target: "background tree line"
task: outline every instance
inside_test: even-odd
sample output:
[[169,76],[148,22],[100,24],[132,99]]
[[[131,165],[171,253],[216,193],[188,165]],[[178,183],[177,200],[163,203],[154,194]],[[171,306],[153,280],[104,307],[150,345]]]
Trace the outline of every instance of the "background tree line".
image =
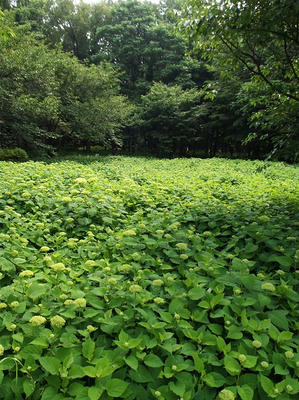
[[21,147],[33,154],[37,154],[99,145],[108,150],[134,154],[148,154],[171,157],[178,156],[220,156],[261,158],[269,156],[291,161],[296,159],[298,115],[298,71],[299,67],[298,26],[298,3],[285,0],[255,0],[251,2],[232,0],[210,1],[188,0],[184,6],[180,0],[164,0],[159,5],[133,0],[112,2],[104,1],[91,5],[82,2],[74,4],[72,0],[0,0],[2,11],[0,18],[0,147]]

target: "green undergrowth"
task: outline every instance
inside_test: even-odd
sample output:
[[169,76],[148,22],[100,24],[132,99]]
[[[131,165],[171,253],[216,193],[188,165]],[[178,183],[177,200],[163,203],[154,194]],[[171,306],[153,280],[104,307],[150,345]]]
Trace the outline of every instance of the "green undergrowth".
[[298,304],[296,263],[299,257],[296,245],[298,230],[298,169],[281,163],[216,159],[191,159],[161,160],[121,157],[91,157],[48,164],[37,162],[18,163],[0,162],[0,261],[1,269],[0,292],[0,382],[2,399],[67,400],[149,399],[170,400],[234,400],[299,399]]

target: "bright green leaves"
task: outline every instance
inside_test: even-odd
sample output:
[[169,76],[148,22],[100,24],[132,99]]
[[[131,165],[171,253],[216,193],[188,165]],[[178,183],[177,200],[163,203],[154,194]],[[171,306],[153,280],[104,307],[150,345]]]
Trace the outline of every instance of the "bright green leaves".
[[95,348],[95,344],[94,341],[89,338],[84,343],[83,341],[82,348],[82,352],[83,356],[89,360],[89,362],[92,358],[94,353]]
[[53,357],[41,357],[39,360],[40,363],[44,369],[52,375],[58,375],[61,364],[59,360],[57,358]]
[[157,355],[151,354],[147,356],[146,356],[144,360],[144,363],[148,366],[154,368],[158,368],[162,366],[163,366],[163,362]]
[[27,399],[34,391],[35,387],[35,386],[34,382],[29,380],[24,380],[23,385],[23,389],[26,396]]
[[136,371],[138,367],[138,359],[132,354],[125,358],[125,360],[126,364],[131,368]]
[[218,388],[224,385],[224,384],[226,380],[224,376],[222,374],[214,372],[210,372],[212,373],[209,373],[203,378],[205,382],[209,387]]
[[93,386],[88,389],[88,398],[91,400],[96,400],[100,399],[101,396],[104,390],[97,387]]
[[[108,162],[81,164],[70,162],[55,164],[18,164],[16,171],[11,165],[0,165],[7,181],[0,189],[0,206],[12,198],[18,212],[10,209],[7,215],[0,210],[0,223],[11,235],[0,233],[0,257],[13,260],[17,258],[16,273],[4,271],[0,287],[1,302],[0,351],[4,360],[0,362],[1,387],[7,397],[16,398],[13,388],[20,391],[20,397],[28,398],[92,400],[127,398],[150,399],[155,392],[161,392],[161,399],[195,399],[198,392],[207,399],[227,395],[242,400],[278,396],[292,400],[298,397],[298,388],[295,382],[299,359],[295,350],[298,339],[295,318],[296,298],[294,287],[298,279],[296,274],[269,266],[249,242],[277,253],[282,245],[295,260],[296,253],[291,233],[283,228],[280,219],[295,230],[292,219],[281,216],[286,212],[276,208],[280,223],[272,232],[273,216],[260,219],[265,196],[271,205],[272,191],[291,209],[292,185],[286,174],[293,174],[293,167],[269,163],[267,170],[272,179],[255,172],[260,163],[220,160],[142,160],[130,158],[112,159]],[[188,259],[182,260],[176,243],[188,243]],[[32,205],[19,199],[26,183],[29,194],[34,200]],[[40,231],[41,244],[36,247],[26,242],[28,236],[32,242],[36,231]],[[88,215],[92,222],[87,226],[71,222]],[[19,383],[11,385],[16,369],[15,358],[24,365],[18,365]],[[268,282],[273,284],[275,291],[265,291],[261,286]],[[291,236],[291,240],[280,239],[280,235]],[[281,192],[284,179],[288,184]],[[243,251],[252,257],[246,260]],[[112,219],[104,223],[103,216]],[[229,192],[229,205],[225,198]],[[51,325],[54,316],[57,324]]]
[[112,397],[113,398],[121,397],[123,395],[127,388],[129,384],[126,382],[122,380],[118,379],[110,379],[106,384],[106,388],[108,395]]
[[239,395],[242,400],[252,400],[254,395],[254,391],[253,390],[250,386],[245,384],[246,385],[243,385],[237,389]]
[[271,398],[275,398],[277,394],[275,391],[275,387],[272,381],[268,377],[261,375],[260,378],[260,382],[263,389]]
[[241,371],[241,367],[238,361],[232,357],[228,355],[224,357],[224,365],[225,369],[230,375],[234,376],[239,375]]
[[111,375],[117,367],[113,366],[110,360],[104,357],[104,358],[99,359],[96,363],[95,370],[96,376],[99,378],[103,378]]
[[202,298],[206,295],[206,290],[205,290],[201,288],[192,288],[188,293],[190,299],[194,300],[198,300]]
[[49,286],[44,284],[34,283],[32,283],[29,287],[27,291],[27,295],[34,300],[35,300],[41,297],[46,294],[49,290]]
[[186,388],[185,384],[183,382],[179,381],[177,382],[170,382],[169,385],[170,390],[177,395],[181,397],[184,395]]

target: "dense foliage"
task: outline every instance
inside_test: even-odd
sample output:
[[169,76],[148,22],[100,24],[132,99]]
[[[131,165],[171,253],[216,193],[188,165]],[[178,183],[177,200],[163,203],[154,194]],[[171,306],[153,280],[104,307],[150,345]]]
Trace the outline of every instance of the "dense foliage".
[[240,108],[246,114],[252,129],[251,138],[258,137],[265,141],[271,142],[274,150],[292,143],[298,136],[299,94],[299,65],[298,61],[299,45],[299,18],[299,2],[286,0],[255,0],[251,1],[227,0],[187,0],[183,27],[192,38],[197,47],[201,49],[211,64],[215,67],[228,79],[246,71],[248,76],[243,81],[238,96],[241,103]]
[[163,161],[116,157],[101,159],[92,158],[48,164],[28,162],[23,164],[1,162],[0,213],[0,258],[1,268],[0,293],[0,373],[1,397],[7,400],[31,399],[42,400],[154,399],[183,400],[289,400],[298,398],[299,389],[298,318],[296,286],[298,282],[296,239],[298,235],[298,169],[281,163],[192,159]]
[[[294,162],[297,158],[298,94],[298,2],[283,0],[261,0],[247,1],[227,0],[187,1],[165,0],[157,4],[136,0],[100,1],[94,5],[70,0],[30,0],[24,1],[0,0],[0,5],[4,11],[0,16],[0,51],[6,55],[0,58],[0,71],[4,70],[4,88],[0,86],[1,96],[0,135],[3,146],[22,146],[31,153],[47,149],[65,150],[66,144],[75,149],[79,146],[94,144],[133,154],[152,154],[162,156],[192,155],[258,158],[272,157]],[[163,106],[158,119],[166,119],[161,135],[157,130],[157,120],[148,109],[154,110],[166,95],[157,98],[159,84],[165,85],[165,93],[184,92],[185,99],[197,90],[196,110],[193,100],[183,101],[184,114],[179,106],[168,120]],[[68,64],[62,68],[70,77],[66,86],[56,68],[57,64]],[[28,46],[28,59],[23,64],[21,52]],[[35,88],[45,87],[45,93],[37,96]],[[10,62],[15,66],[14,73],[6,73]],[[16,81],[20,87],[18,92],[21,97],[15,100]],[[188,138],[185,146],[177,145],[183,137]],[[54,70],[45,61],[53,58]],[[79,84],[73,75],[80,76],[83,80]],[[41,58],[36,57],[39,51],[40,46]]]
[[118,80],[109,65],[97,66],[87,66],[79,63],[77,59],[59,50],[51,50],[26,29],[19,28],[15,33],[15,37],[0,44],[0,121],[0,141],[8,146],[17,146],[34,151],[46,150],[52,147],[59,147],[90,144],[101,142],[109,146],[120,146],[121,140],[118,134],[131,110],[124,97],[118,94]]

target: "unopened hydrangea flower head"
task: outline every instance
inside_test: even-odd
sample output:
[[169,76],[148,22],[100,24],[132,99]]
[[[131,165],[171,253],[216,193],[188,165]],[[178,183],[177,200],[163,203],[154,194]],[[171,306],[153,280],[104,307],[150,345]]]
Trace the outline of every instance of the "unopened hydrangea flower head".
[[61,272],[65,270],[65,265],[62,263],[55,263],[57,264],[53,264],[50,266],[54,271],[58,272]]
[[47,252],[51,249],[47,246],[43,246],[39,249],[43,252]]
[[286,351],[285,353],[285,357],[288,359],[293,359],[294,357],[294,353],[291,351]]
[[152,285],[155,286],[162,286],[164,284],[163,280],[159,279],[155,279],[157,280],[153,280]]
[[29,270],[25,270],[19,273],[19,277],[30,277],[34,275],[33,271]]
[[254,340],[252,343],[253,346],[258,349],[258,348],[262,347],[262,343],[258,340]]
[[272,283],[268,282],[266,283],[265,283],[260,287],[264,290],[270,291],[274,292],[276,290],[274,285]]
[[90,333],[95,331],[97,328],[93,327],[95,326],[89,325],[87,327],[87,331]]
[[88,266],[92,267],[96,265],[96,262],[93,260],[87,260],[85,263],[86,266]]
[[163,299],[164,298],[158,297],[154,299],[154,302],[157,304],[164,304],[165,302],[165,300]]
[[188,247],[189,246],[185,243],[178,243],[177,242],[176,247],[182,250],[186,250]]
[[78,298],[73,301],[74,305],[78,307],[85,308],[86,306],[86,299],[84,298]]
[[67,321],[63,320],[65,319],[57,315],[55,316],[50,319],[51,325],[52,327],[56,327],[60,328],[64,326],[66,322]]
[[219,394],[219,399],[222,400],[235,400],[235,396],[233,392],[227,389],[223,389]]
[[79,177],[75,179],[75,182],[81,184],[83,184],[87,182],[87,180],[85,178]]
[[44,316],[36,315],[38,316],[33,316],[29,321],[32,325],[37,326],[39,326],[45,323],[46,322],[46,318],[42,317]]
[[136,285],[132,285],[129,287],[129,291],[132,293],[137,293],[142,291],[142,287],[140,285],[134,284]]

